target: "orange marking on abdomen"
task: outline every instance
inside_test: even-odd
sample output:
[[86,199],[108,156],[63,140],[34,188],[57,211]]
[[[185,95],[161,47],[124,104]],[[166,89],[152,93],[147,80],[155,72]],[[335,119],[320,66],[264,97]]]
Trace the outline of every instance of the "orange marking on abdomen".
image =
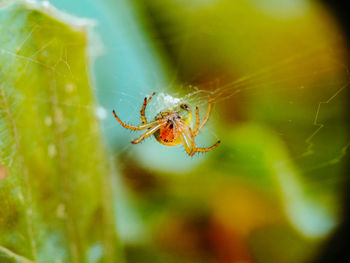
[[170,122],[160,128],[160,139],[164,141],[165,142],[173,142],[176,138],[175,139],[173,124]]

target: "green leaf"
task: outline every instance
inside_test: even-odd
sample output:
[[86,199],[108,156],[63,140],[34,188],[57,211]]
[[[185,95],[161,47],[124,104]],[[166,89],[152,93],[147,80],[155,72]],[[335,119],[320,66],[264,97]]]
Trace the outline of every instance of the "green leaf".
[[[67,16],[47,5],[31,4],[20,2],[3,6],[0,10],[0,207],[0,262],[117,262],[118,244],[114,223],[112,182],[108,159],[101,136],[96,115],[95,99],[90,86],[90,59],[88,55],[88,21]],[[90,105],[87,109],[78,105]]]

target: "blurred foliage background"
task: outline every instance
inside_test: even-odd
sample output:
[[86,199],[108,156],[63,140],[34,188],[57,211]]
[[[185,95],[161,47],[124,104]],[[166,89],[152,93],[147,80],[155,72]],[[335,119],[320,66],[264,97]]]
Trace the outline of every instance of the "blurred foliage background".
[[[92,66],[93,90],[97,96],[98,106],[79,95],[76,100],[63,99],[66,109],[99,118],[101,128],[86,132],[86,137],[78,145],[90,145],[101,129],[109,152],[103,157],[110,166],[104,173],[110,174],[113,191],[111,203],[115,210],[116,235],[123,249],[117,249],[118,261],[137,263],[155,262],[282,263],[310,262],[318,255],[323,244],[342,220],[343,192],[342,185],[345,180],[345,162],[349,143],[345,107],[347,86],[349,82],[347,53],[342,34],[330,12],[317,1],[295,0],[242,0],[236,1],[214,0],[74,0],[50,0],[54,6],[75,16],[94,19],[98,22],[89,36],[89,54],[94,54],[94,62]],[[218,148],[209,153],[188,157],[182,147],[164,147],[151,138],[138,146],[129,143],[140,134],[128,132],[118,124],[111,113],[114,108],[123,121],[134,124],[141,123],[139,113],[144,97],[154,91],[158,92],[146,112],[149,120],[162,109],[169,108],[169,101],[179,97],[193,109],[198,105],[202,119],[206,110],[209,95],[214,98],[214,108],[208,123],[196,140],[197,145],[210,145],[219,139],[223,142]],[[73,262],[101,262],[100,251],[92,248],[89,255]],[[0,170],[0,187],[7,182],[4,170]],[[79,123],[83,120],[70,116],[67,123]],[[90,205],[88,198],[85,204],[78,200],[77,206]],[[95,220],[94,227],[101,228],[101,221]],[[95,151],[81,149],[72,154]],[[71,172],[83,177],[86,172]],[[91,197],[95,190],[84,193]],[[75,61],[66,60],[69,65]],[[78,73],[72,72],[79,79]]]

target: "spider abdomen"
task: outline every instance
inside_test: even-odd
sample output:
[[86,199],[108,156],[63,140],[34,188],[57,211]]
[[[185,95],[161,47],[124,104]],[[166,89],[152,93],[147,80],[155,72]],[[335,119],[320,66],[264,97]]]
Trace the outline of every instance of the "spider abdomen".
[[173,123],[170,121],[163,125],[165,126],[160,127],[160,139],[167,143],[169,143],[173,142],[176,138],[176,136]]
[[181,143],[181,141],[177,135],[176,129],[175,129],[173,124],[170,120],[170,122],[168,122],[164,125],[160,127],[160,128],[154,135],[157,140],[161,143],[168,146],[173,146],[177,145]]

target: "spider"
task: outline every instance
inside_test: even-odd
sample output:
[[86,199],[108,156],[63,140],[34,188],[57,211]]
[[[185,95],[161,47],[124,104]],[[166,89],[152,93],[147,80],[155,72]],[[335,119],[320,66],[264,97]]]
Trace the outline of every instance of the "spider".
[[[218,140],[213,146],[206,148],[200,148],[195,145],[194,137],[198,135],[200,130],[207,123],[211,111],[212,99],[209,97],[208,109],[205,117],[200,124],[199,121],[199,110],[196,106],[196,120],[193,130],[190,126],[192,123],[192,113],[189,107],[185,104],[181,104],[177,111],[174,109],[168,109],[157,114],[154,120],[148,123],[145,114],[146,107],[147,105],[155,94],[155,91],[149,98],[145,97],[142,108],[140,112],[142,124],[138,126],[133,126],[123,122],[117,115],[113,109],[114,116],[121,125],[126,128],[134,131],[147,129],[147,131],[138,138],[132,141],[131,143],[135,144],[139,143],[146,138],[152,135],[154,135],[157,141],[162,144],[168,146],[174,146],[182,144],[189,156],[193,156],[197,152],[207,152],[217,147],[221,143]],[[179,113],[183,110],[187,112],[187,118],[182,117]]]

